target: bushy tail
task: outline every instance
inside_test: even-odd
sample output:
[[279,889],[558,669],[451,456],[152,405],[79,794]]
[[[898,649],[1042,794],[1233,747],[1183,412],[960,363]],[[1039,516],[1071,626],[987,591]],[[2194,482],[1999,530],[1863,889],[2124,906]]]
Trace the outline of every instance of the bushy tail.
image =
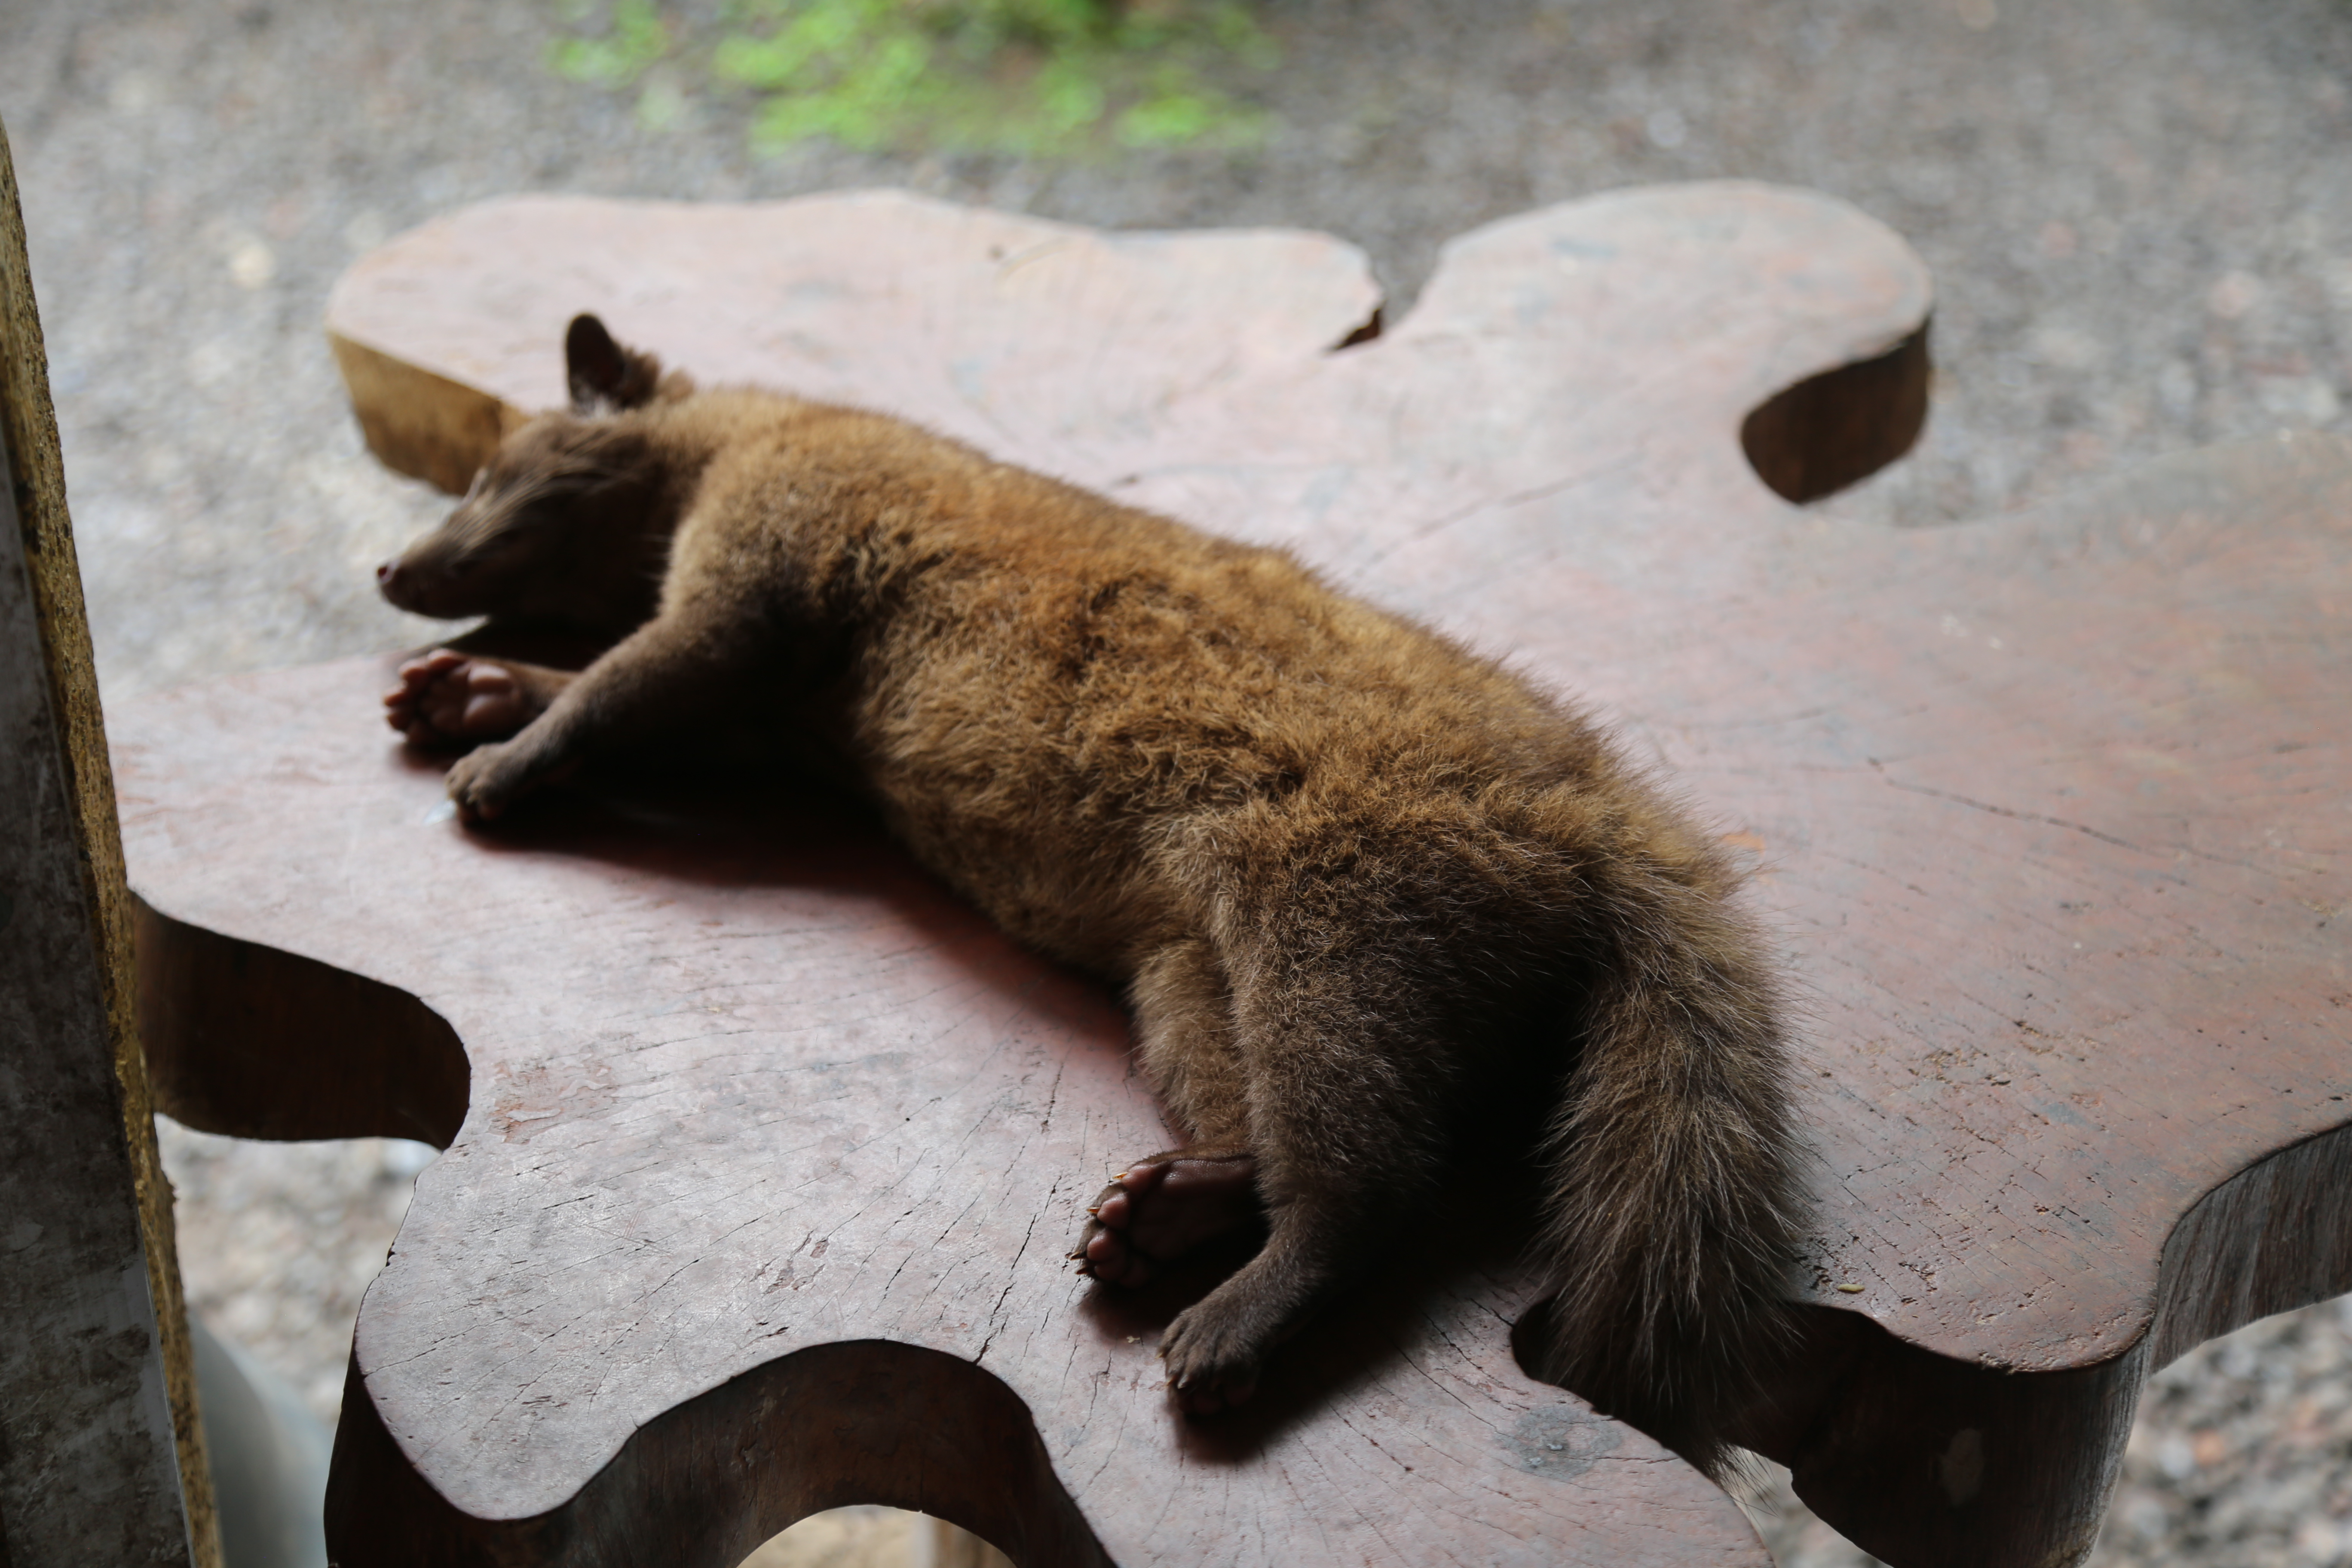
[[1538,1247],[1556,1294],[1539,1341],[1538,1373],[1650,1433],[1719,1479],[1729,1459],[1724,1422],[1748,1400],[1791,1323],[1783,1291],[1803,1226],[1780,995],[1759,936],[1716,896],[1687,886],[1643,890],[1590,1001],[1581,1053],[1550,1130],[1548,1212]]

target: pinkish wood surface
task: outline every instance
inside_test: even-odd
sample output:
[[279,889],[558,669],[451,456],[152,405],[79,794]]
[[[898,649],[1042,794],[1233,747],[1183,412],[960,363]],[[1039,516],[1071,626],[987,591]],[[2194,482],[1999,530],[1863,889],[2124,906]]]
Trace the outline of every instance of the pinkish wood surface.
[[[1783,386],[1912,341],[1929,304],[1925,269],[1894,235],[1825,197],[1725,184],[1619,194],[1512,220],[1457,240],[1411,315],[1379,340],[1331,353],[1372,302],[1354,253],[1314,236],[1109,237],[882,195],[719,210],[526,199],[461,212],[364,258],[337,290],[330,329],[388,374],[360,385],[362,418],[466,471],[464,397],[490,412],[555,401],[561,322],[583,309],[709,379],[751,378],[904,412],[1008,456],[1231,533],[1293,543],[1349,586],[1512,655],[1599,707],[1748,848],[1802,986],[1822,1218],[1807,1280],[1816,1333],[1755,1436],[1832,1521],[1893,1563],[2066,1562],[2086,1548],[2147,1363],[2249,1315],[2352,1285],[2341,1177],[2352,996],[2341,926],[2352,773],[2352,444],[2317,437],[2197,455],[2046,513],[1894,537],[1804,514],[1760,485],[1738,444],[1743,419]],[[360,663],[230,681],[133,705],[113,725],[133,885],[175,930],[291,953],[422,1000],[463,1042],[471,1094],[361,1316],[354,1372],[389,1440],[338,1462],[347,1563],[432,1503],[451,1551],[716,1563],[845,1488],[962,1517],[1029,1562],[1128,1563],[1763,1561],[1728,1501],[1643,1437],[1516,1372],[1506,1327],[1528,1304],[1505,1247],[1465,1241],[1381,1287],[1278,1372],[1263,1407],[1223,1427],[1175,1422],[1150,1376],[1154,1311],[1100,1299],[1055,1264],[1103,1170],[1161,1136],[1106,999],[1011,949],[878,841],[811,807],[585,798],[495,837],[468,837],[438,811],[437,766],[403,757],[369,710],[380,669]],[[956,1411],[1012,1393],[1036,1434],[828,1470],[824,1438],[761,1450],[787,1482],[745,1482],[717,1461],[761,1400],[902,1373],[894,1351],[830,1363],[864,1340],[939,1352],[916,1381]],[[229,965],[181,963],[180,1001],[216,1007]],[[688,1542],[656,1503],[684,1487],[719,1521]],[[324,1002],[270,1039],[331,1051]]]

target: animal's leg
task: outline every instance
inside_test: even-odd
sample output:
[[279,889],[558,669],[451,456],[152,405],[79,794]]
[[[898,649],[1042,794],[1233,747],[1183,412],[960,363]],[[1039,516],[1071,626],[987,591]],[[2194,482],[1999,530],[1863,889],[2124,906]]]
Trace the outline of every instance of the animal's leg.
[[1142,1067],[1173,1118],[1192,1134],[1191,1143],[1131,1162],[1094,1201],[1091,1219],[1073,1256],[1083,1271],[1114,1284],[1135,1286],[1145,1282],[1159,1265],[1255,1218],[1262,1210],[1255,1185],[1255,1161],[1248,1147],[1245,1083],[1233,1039],[1230,994],[1210,943],[1190,937],[1163,947],[1139,966],[1130,994]]
[[1242,1061],[1249,1076],[1250,1139],[1270,1224],[1267,1244],[1249,1263],[1171,1322],[1160,1347],[1178,1404],[1189,1414],[1211,1414],[1253,1394],[1264,1358],[1365,1267],[1433,1187],[1444,1151],[1442,1131],[1456,1086],[1433,1017],[1419,1016],[1394,975],[1339,975],[1278,980],[1237,993],[1235,1021]]
[[672,732],[724,708],[727,696],[738,687],[750,660],[738,644],[716,637],[698,619],[666,614],[643,626],[572,679],[540,715],[509,741],[482,745],[453,765],[446,778],[448,793],[468,823],[496,817],[517,797],[560,776],[590,757],[667,731]]
[[432,747],[454,746],[511,736],[543,712],[575,678],[574,673],[502,658],[491,659],[444,647],[404,662],[397,672],[400,684],[383,698],[389,723],[416,745]]

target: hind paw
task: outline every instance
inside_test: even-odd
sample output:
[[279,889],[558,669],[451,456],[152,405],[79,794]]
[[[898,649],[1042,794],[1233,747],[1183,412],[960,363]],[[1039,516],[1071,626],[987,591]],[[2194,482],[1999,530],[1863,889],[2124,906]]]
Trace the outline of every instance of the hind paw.
[[1071,1257],[1082,1272],[1112,1284],[1133,1288],[1146,1283],[1160,1265],[1209,1240],[1249,1223],[1263,1211],[1255,1183],[1255,1158],[1245,1149],[1187,1149],[1161,1152],[1136,1162],[1101,1192],[1089,1210],[1092,1216]]
[[1166,1364],[1170,1392],[1181,1410],[1188,1415],[1210,1415],[1245,1402],[1255,1392],[1267,1338],[1246,1306],[1231,1300],[1232,1292],[1222,1290],[1179,1314],[1163,1334],[1159,1353]]
[[516,798],[527,793],[550,776],[527,740],[494,742],[478,747],[453,763],[445,779],[446,792],[466,824],[478,824],[499,816]]

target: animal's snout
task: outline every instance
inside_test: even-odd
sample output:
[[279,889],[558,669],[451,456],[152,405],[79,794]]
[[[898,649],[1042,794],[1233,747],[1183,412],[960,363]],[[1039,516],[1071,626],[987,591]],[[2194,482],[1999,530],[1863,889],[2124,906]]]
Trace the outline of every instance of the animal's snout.
[[395,557],[383,562],[374,570],[379,591],[385,600],[396,607],[415,613],[424,613],[426,607],[420,601],[429,587],[428,574],[423,574],[404,564],[401,558]]
[[499,608],[493,582],[487,589],[472,570],[478,564],[449,551],[439,539],[430,538],[380,563],[374,571],[381,597],[396,608],[415,614],[448,619],[490,612]]

